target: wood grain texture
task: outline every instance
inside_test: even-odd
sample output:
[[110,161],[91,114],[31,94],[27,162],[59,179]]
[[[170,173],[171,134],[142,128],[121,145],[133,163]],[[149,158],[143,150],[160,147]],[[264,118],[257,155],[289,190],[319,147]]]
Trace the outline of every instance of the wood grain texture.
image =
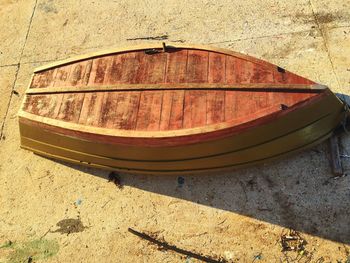
[[181,51],[172,52],[167,54],[167,60],[166,71],[165,82],[168,83],[185,83],[187,79],[187,70],[188,54],[188,50],[179,50]]
[[[146,52],[142,50],[129,51],[87,59],[44,71],[35,74],[30,87],[24,110],[37,115],[85,125],[111,129],[146,131],[163,131],[203,127],[249,116],[275,105],[283,104],[289,107],[317,95],[319,91],[308,91],[309,86],[313,82],[281,69],[276,66],[243,57],[208,50],[190,49],[169,49],[169,52]],[[269,90],[277,88],[294,89],[301,92],[286,92]],[[46,89],[52,93],[44,93]]]

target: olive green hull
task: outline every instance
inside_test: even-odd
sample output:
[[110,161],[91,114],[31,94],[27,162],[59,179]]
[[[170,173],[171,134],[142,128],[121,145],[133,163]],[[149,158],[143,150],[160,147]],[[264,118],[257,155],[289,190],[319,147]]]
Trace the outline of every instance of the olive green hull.
[[328,138],[345,117],[344,105],[330,92],[329,95],[311,104],[290,112],[283,117],[272,120],[265,124],[248,129],[238,134],[219,139],[187,145],[152,147],[129,145],[108,144],[55,133],[47,129],[32,125],[20,117],[21,147],[41,155],[75,163],[113,170],[135,173],[170,174],[201,172],[246,166],[257,163],[265,162],[312,146]]

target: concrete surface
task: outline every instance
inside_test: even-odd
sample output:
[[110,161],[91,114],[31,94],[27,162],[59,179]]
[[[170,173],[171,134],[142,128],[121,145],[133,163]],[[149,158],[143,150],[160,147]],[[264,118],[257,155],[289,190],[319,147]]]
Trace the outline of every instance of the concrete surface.
[[[19,135],[16,114],[34,68],[47,62],[114,46],[130,45],[147,41],[135,38],[164,36],[165,40],[214,45],[240,51],[270,61],[309,78],[330,86],[334,91],[350,95],[350,2],[341,0],[310,0],[289,1],[285,0],[221,1],[166,1],[142,0],[116,1],[0,0],[0,84],[2,96],[0,102],[1,131],[0,152],[0,262],[27,262],[29,257],[39,262],[196,262],[190,258],[184,258],[173,252],[163,251],[128,232],[128,227],[154,234],[172,244],[199,253],[223,258],[231,262],[350,262],[350,176],[333,179],[330,169],[327,142],[293,157],[269,164],[223,174],[215,174],[200,176],[184,176],[184,184],[179,186],[177,177],[165,177],[121,175],[122,189],[108,181],[108,172],[74,166],[42,158],[19,148]],[[304,252],[281,252],[280,236],[290,228],[298,231],[307,242]],[[65,219],[80,219],[84,227],[75,227],[69,235],[61,227]],[[350,137],[344,134],[341,138],[341,153],[350,154]],[[350,168],[349,159],[343,158],[343,164],[348,173]]]

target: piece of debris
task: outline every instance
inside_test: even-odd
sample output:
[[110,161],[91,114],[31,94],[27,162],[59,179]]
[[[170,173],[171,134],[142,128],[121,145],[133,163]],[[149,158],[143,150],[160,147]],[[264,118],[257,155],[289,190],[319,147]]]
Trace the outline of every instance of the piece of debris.
[[185,181],[185,179],[184,178],[180,176],[179,178],[178,176],[177,183],[178,181],[178,186],[181,187],[182,187]]
[[66,234],[68,235],[72,233],[76,233],[84,231],[85,228],[88,228],[84,226],[80,219],[64,219],[55,224],[60,228],[54,231],[49,231],[52,233],[58,232],[62,234]]
[[253,261],[251,262],[255,262],[257,260],[261,260],[262,258],[262,253],[260,252],[259,254],[255,255]]
[[341,157],[339,149],[339,140],[337,136],[335,135],[333,135],[329,140],[329,146],[331,158],[331,162],[332,170],[334,175],[339,176],[343,174],[343,169],[341,160],[340,156]]
[[122,189],[123,187],[121,183],[121,179],[119,174],[115,172],[110,172],[108,176],[108,182],[113,182],[118,188]]
[[75,202],[75,204],[76,206],[81,205],[82,201],[81,199],[77,199]]
[[157,245],[161,250],[170,250],[186,256],[189,257],[204,261],[204,262],[217,263],[227,262],[224,258],[215,259],[211,257],[199,254],[186,250],[179,248],[173,245],[168,244],[166,241],[161,241],[156,238],[144,233],[136,231],[136,230],[129,228],[128,227],[128,231],[133,234],[139,237]]
[[300,252],[305,250],[305,247],[304,247],[307,243],[305,239],[303,239],[297,231],[290,229],[288,233],[286,234],[282,234],[281,236],[281,240],[282,252],[289,251],[293,251]]
[[155,36],[139,37],[134,38],[130,38],[126,39],[127,41],[136,40],[165,40],[169,38],[169,36],[165,34],[166,35]]

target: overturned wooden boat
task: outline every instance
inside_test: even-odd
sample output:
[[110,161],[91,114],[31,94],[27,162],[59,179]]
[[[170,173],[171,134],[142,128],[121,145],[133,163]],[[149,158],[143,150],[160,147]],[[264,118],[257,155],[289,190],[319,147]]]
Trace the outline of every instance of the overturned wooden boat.
[[28,89],[19,116],[21,146],[38,154],[75,163],[134,173],[158,173],[163,174],[196,172],[243,166],[262,162],[312,146],[328,138],[346,117],[347,111],[344,103],[340,100],[326,87],[294,74],[267,62],[238,53],[217,48],[187,45],[168,45],[162,44],[122,49],[116,49],[66,60],[36,69]]

